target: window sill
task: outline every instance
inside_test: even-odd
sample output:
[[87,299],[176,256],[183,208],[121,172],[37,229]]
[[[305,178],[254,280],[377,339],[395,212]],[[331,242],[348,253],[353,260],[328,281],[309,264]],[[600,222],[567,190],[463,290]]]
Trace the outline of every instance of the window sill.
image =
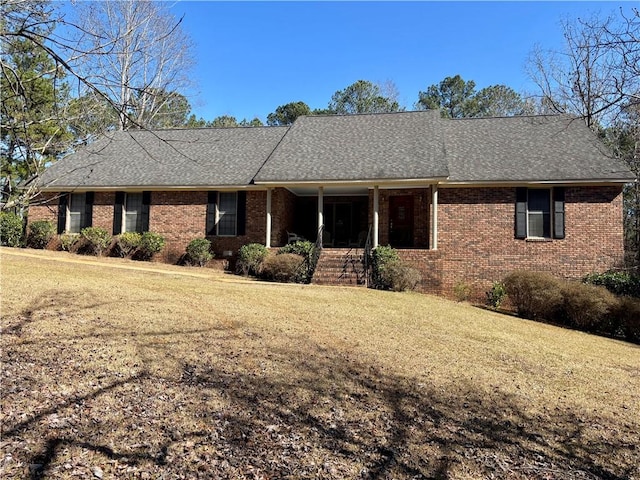
[[527,242],[540,243],[548,242],[552,242],[553,240],[552,238],[544,237],[528,237],[524,240]]

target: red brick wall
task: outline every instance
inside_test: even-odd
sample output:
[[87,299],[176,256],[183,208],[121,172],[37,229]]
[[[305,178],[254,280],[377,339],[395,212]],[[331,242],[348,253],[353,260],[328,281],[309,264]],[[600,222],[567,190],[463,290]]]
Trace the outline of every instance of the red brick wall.
[[[379,245],[389,245],[389,228],[390,224],[389,219],[389,198],[393,196],[413,196],[413,213],[414,217],[413,238],[414,247],[421,249],[428,248],[429,242],[429,215],[431,191],[428,187],[424,189],[407,189],[379,190]],[[373,223],[373,191],[371,190],[369,194],[369,224]]]
[[569,187],[565,189],[565,239],[535,242],[514,238],[514,222],[515,188],[439,188],[438,228],[438,249],[442,257],[442,290],[446,293],[451,292],[455,284],[461,281],[468,284],[481,294],[495,281],[516,269],[547,271],[555,275],[570,278],[577,278],[594,271],[603,271],[619,265],[623,255],[622,201],[621,187]]

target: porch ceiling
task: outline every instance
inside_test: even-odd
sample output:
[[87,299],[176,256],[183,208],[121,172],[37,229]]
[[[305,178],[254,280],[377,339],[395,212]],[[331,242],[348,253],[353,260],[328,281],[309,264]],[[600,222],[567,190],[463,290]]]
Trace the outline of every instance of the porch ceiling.
[[[369,188],[366,186],[356,186],[353,185],[349,186],[323,186],[323,196],[359,196],[357,195],[367,196]],[[318,186],[291,186],[286,188],[298,196],[318,196]]]

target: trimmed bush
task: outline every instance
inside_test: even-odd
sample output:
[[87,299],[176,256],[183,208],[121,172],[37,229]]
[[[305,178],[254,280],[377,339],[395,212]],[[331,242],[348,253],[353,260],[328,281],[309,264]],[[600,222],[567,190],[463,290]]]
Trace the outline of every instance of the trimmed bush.
[[249,275],[257,276],[260,272],[260,268],[262,263],[267,256],[269,252],[267,248],[264,245],[256,243],[251,243],[242,246],[239,250],[238,255],[238,259],[236,265],[236,271],[246,276]]
[[563,302],[561,314],[559,320],[565,319],[569,325],[588,332],[603,332],[614,333],[615,327],[611,321],[612,314],[618,302],[615,296],[605,288],[600,286],[588,285],[577,282],[566,282],[562,287]]
[[486,302],[487,305],[495,309],[499,309],[507,294],[504,283],[497,281],[493,283],[493,284],[490,290],[486,292],[487,301]]
[[27,240],[28,246],[38,249],[45,249],[55,234],[56,230],[52,222],[47,220],[40,220],[29,223],[29,232]]
[[165,239],[162,235],[152,232],[144,232],[141,236],[140,244],[138,251],[140,258],[144,260],[150,260],[154,255],[158,253],[164,248],[165,244]]
[[124,257],[132,256],[136,251],[140,245],[141,241],[141,234],[136,232],[124,232],[116,237],[116,242],[117,252],[119,256]]
[[87,227],[82,229],[80,233],[81,237],[85,240],[87,248],[94,254],[98,256],[102,256],[103,252],[108,248],[111,242],[112,238],[108,231],[100,227]]
[[620,272],[611,271],[598,274],[596,273],[588,275],[583,278],[584,283],[595,285],[601,285],[611,292],[620,296],[625,295],[629,296],[640,297],[640,276],[625,272]]
[[305,259],[299,255],[291,253],[282,253],[284,254],[270,255],[263,260],[261,267],[260,275],[263,279],[279,282],[295,282],[299,277],[301,269],[304,268]]
[[454,286],[453,291],[456,301],[461,302],[467,301],[470,297],[471,293],[471,288],[466,282],[462,281],[458,281]]
[[6,246],[13,247],[17,247],[22,244],[23,236],[23,219],[17,214],[10,212],[0,212],[0,244]]
[[280,248],[277,253],[278,255],[287,254],[295,254],[304,258],[304,265],[300,267],[297,278],[294,280],[299,283],[309,283],[313,274],[312,258],[315,249],[315,245],[312,242],[304,240],[305,241],[297,241],[286,245]]
[[615,309],[613,316],[618,327],[618,331],[613,333],[622,333],[627,340],[636,343],[640,343],[640,300],[632,297],[622,297],[618,300],[618,304]]
[[390,246],[379,246],[373,250],[371,256],[372,280],[372,287],[379,289],[391,289],[391,284],[389,276],[385,272],[388,265],[400,261],[397,250],[396,250]]
[[398,292],[403,291],[414,290],[422,279],[420,272],[416,269],[399,260],[387,262],[385,265],[383,275],[385,283],[389,284],[391,290]]
[[71,250],[77,243],[80,239],[80,234],[71,233],[69,234],[63,234],[59,237],[61,249],[65,251],[70,252]]
[[186,248],[187,260],[192,265],[204,266],[214,257],[210,250],[211,248],[211,242],[204,238],[198,238],[191,241]]
[[532,319],[544,319],[551,320],[557,317],[558,311],[563,307],[563,297],[560,280],[549,274],[539,272],[523,271],[516,271],[507,275],[503,281],[505,288],[507,294],[519,315],[525,318]]

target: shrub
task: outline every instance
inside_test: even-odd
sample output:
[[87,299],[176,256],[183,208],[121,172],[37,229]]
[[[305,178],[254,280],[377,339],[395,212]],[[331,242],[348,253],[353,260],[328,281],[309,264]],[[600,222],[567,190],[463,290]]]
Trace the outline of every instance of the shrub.
[[141,258],[145,260],[149,260],[157,253],[161,251],[164,247],[166,242],[164,237],[159,234],[152,232],[144,232],[141,237],[138,253],[139,252]]
[[487,305],[495,309],[499,309],[507,294],[504,283],[497,281],[492,284],[491,289],[486,292],[487,301]]
[[[640,343],[640,300],[635,298],[627,297],[621,297],[613,313],[613,317],[620,332],[629,341]],[[619,333],[617,331],[613,333]]]
[[40,220],[29,223],[29,234],[27,240],[28,245],[33,248],[40,249],[44,249],[53,237],[55,233],[55,228],[52,222],[45,220]]
[[383,274],[384,280],[389,286],[390,289],[397,292],[401,291],[414,290],[422,279],[420,272],[416,269],[409,266],[400,260],[392,261],[386,263]]
[[256,243],[251,243],[242,246],[239,250],[238,254],[238,258],[236,266],[236,271],[246,276],[251,275],[257,276],[259,274],[261,265],[268,254],[268,250],[264,245]]
[[400,261],[397,250],[396,250],[390,246],[379,246],[373,250],[371,256],[372,278],[372,284],[374,288],[381,289],[391,289],[390,277],[384,272],[389,264]]
[[315,248],[315,246],[312,242],[305,240],[299,240],[280,248],[277,253],[278,255],[285,254],[295,254],[304,258],[304,264],[300,267],[297,278],[294,281],[301,283],[309,283],[313,274],[313,269],[315,265],[312,265],[312,259]]
[[556,318],[558,311],[562,306],[563,302],[563,297],[561,289],[561,282],[557,279],[549,274],[537,272],[523,271],[516,271],[507,275],[503,281],[505,288],[507,294],[520,316],[530,319],[551,319]]
[[23,230],[23,219],[17,214],[10,212],[0,212],[0,244],[11,247],[17,247],[22,244]]
[[100,227],[87,227],[81,230],[80,235],[84,239],[89,250],[97,256],[101,256],[105,250],[109,247],[112,238],[108,231]]
[[192,265],[204,266],[214,257],[210,250],[211,246],[211,242],[204,238],[196,238],[191,241],[186,248],[187,260]]
[[600,331],[613,333],[616,329],[611,320],[611,314],[614,310],[618,302],[615,296],[604,287],[592,285],[588,285],[577,282],[565,282],[562,288],[563,303],[560,318],[564,317],[569,325],[573,326],[581,330],[592,332]]
[[263,260],[261,267],[260,276],[267,280],[282,282],[295,282],[299,277],[300,271],[303,267],[305,260],[302,256],[291,253],[282,253],[284,254],[270,255]]
[[610,271],[608,272],[598,274],[596,273],[588,275],[583,278],[584,283],[595,285],[600,285],[606,288],[611,292],[620,296],[625,295],[637,297],[640,297],[640,276],[625,272],[618,272]]
[[453,291],[455,299],[459,302],[463,302],[468,300],[471,294],[471,288],[466,282],[462,281],[458,281],[454,286]]
[[140,245],[141,241],[141,234],[136,232],[125,232],[117,236],[116,241],[117,252],[119,256],[124,257],[132,256]]
[[70,251],[79,240],[80,239],[80,235],[73,233],[68,234],[63,234],[59,236],[61,249],[65,251]]

